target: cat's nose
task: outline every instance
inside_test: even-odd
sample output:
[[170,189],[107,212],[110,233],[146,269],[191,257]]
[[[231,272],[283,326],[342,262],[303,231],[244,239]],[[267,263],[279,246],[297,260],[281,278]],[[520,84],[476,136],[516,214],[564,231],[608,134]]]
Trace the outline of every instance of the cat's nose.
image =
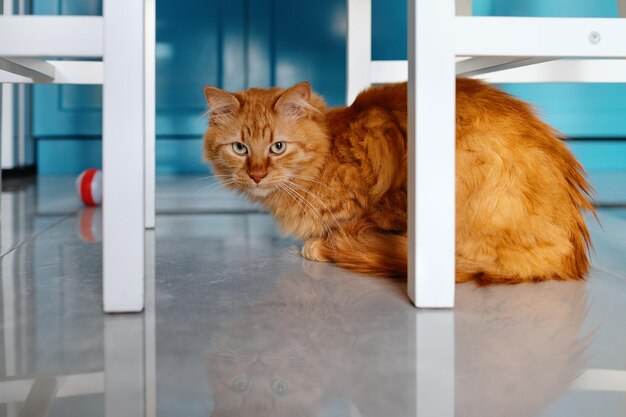
[[258,184],[267,174],[267,172],[257,171],[253,171],[248,173],[249,177],[256,183]]

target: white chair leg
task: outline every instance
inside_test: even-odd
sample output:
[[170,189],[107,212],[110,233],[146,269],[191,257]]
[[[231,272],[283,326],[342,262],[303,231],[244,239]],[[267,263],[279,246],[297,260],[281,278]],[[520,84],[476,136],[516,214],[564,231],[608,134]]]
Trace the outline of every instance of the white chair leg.
[[156,137],[155,132],[155,113],[156,109],[155,96],[156,87],[155,82],[156,22],[155,0],[145,0],[145,28],[144,51],[145,91],[144,89],[145,101],[145,114],[144,118],[145,126],[145,156],[145,228],[155,228],[155,144]]
[[453,28],[454,20],[454,0],[409,0],[409,110],[409,167],[408,188],[409,204],[408,219],[409,229],[408,276],[409,296],[417,307],[452,307],[454,303],[455,263],[455,57]]
[[104,311],[108,313],[119,312],[138,312],[143,310],[144,304],[144,148],[145,133],[144,116],[144,0],[129,0],[122,2],[115,0],[105,0],[103,9],[104,21],[103,148],[103,285]]

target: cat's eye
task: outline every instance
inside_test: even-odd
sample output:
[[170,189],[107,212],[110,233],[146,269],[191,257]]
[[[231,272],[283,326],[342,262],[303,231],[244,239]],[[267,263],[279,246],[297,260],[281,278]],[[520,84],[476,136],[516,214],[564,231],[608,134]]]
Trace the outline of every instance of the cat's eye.
[[232,382],[232,389],[234,392],[241,393],[247,390],[249,385],[249,383],[248,378],[244,377],[239,377]]
[[280,379],[274,379],[271,383],[271,387],[273,392],[278,396],[282,396],[286,395],[288,391],[288,387],[286,382]]
[[274,154],[282,154],[286,149],[286,142],[281,142],[283,141],[279,142],[275,142],[275,143],[271,145],[270,150],[271,153]]
[[234,142],[232,145],[233,150],[236,154],[240,155],[244,155],[248,154],[248,149],[243,143],[239,142]]

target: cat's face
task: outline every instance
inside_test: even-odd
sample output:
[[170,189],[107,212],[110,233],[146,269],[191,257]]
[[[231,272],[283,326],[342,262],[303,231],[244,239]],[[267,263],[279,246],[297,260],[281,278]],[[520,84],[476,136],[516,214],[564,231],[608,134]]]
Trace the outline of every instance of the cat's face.
[[[314,348],[301,341],[306,339],[301,333],[295,337],[282,329],[276,327],[276,321],[282,320],[274,315],[260,318],[262,323],[257,322],[258,317],[250,318],[244,323],[228,328],[226,332],[218,335],[212,341],[213,348],[208,357],[208,367],[212,392],[215,404],[210,417],[237,416],[274,417],[305,417],[314,415],[321,401],[326,383],[325,373]],[[265,318],[271,318],[271,322],[264,321]]]
[[308,83],[300,83],[288,89],[253,89],[233,94],[211,87],[205,88],[205,95],[210,108],[210,123],[204,138],[205,157],[212,165],[216,175],[225,185],[254,199],[263,199],[274,192],[282,190],[290,182],[302,177],[311,177],[316,175],[328,151],[328,145],[323,114],[324,104],[320,97],[312,93]]

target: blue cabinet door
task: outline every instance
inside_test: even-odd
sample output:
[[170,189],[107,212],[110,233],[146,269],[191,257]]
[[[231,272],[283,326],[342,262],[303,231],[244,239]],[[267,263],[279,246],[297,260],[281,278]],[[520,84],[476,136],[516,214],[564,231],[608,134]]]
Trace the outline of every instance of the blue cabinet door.
[[[101,127],[102,91],[101,86],[51,85],[35,85],[33,90],[33,133],[36,137],[47,136],[76,136],[101,135]],[[102,11],[101,0],[33,0],[32,10],[34,14],[47,15],[101,15]]]
[[[40,173],[74,173],[83,169],[101,164],[101,149],[100,142],[101,128],[102,90],[100,86],[54,85],[34,85],[33,90],[32,111],[33,135],[36,141],[37,151],[37,164]],[[33,0],[32,8],[33,14],[46,15],[102,15],[101,0]]]
[[[201,117],[206,108],[202,91],[204,86],[210,85],[234,91],[251,87],[288,86],[307,79],[332,104],[342,104],[345,100],[345,51],[346,9],[345,0],[320,0],[313,2],[296,2],[285,0],[157,0],[157,56],[156,93],[157,171],[179,173],[205,172],[206,168],[201,159],[201,137],[207,122]],[[90,86],[37,86],[34,96],[34,134],[38,141],[38,162],[40,173],[72,173],[100,163],[101,107],[101,88]],[[35,12],[41,14],[101,14],[101,0],[35,0]]]

